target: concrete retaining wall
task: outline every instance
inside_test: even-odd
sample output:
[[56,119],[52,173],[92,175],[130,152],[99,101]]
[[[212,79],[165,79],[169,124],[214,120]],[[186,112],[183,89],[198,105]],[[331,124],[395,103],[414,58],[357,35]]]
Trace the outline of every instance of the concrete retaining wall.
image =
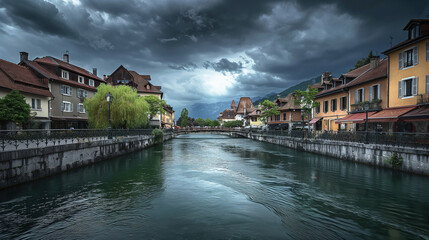
[[[136,136],[134,137],[127,137],[108,140],[103,140],[91,142],[77,143],[39,148],[27,149],[4,152],[0,152],[0,189],[22,183],[45,177],[76,168],[94,163],[135,151],[141,150],[154,144],[153,136]],[[169,133],[164,135],[164,141],[173,138],[173,134]]]
[[[407,172],[429,176],[429,149],[414,148],[383,145],[336,141],[325,140],[305,139],[294,138],[282,136],[270,136],[258,134],[249,134],[248,138],[280,145],[299,150],[315,153],[338,158],[382,167],[391,168]],[[394,152],[403,158],[402,166],[392,166],[388,160]]]

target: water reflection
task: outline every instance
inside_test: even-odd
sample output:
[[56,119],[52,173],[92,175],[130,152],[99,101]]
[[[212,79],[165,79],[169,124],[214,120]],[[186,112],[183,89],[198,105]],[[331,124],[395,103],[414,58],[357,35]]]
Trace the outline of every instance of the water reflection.
[[429,196],[427,189],[428,178],[406,174],[297,151],[274,145],[243,139],[231,138],[220,135],[205,135],[189,134],[149,149],[42,180],[2,191],[0,195],[0,238],[32,239],[36,238],[91,239],[276,239],[412,239],[428,237],[429,213],[427,207]]

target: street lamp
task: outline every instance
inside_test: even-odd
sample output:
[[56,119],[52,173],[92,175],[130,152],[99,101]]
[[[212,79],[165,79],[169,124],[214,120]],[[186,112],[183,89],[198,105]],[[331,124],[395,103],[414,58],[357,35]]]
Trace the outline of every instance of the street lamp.
[[113,96],[109,91],[107,95],[106,93],[106,99],[108,103],[108,139],[112,139],[111,125],[111,121],[110,106],[113,101]]
[[366,113],[365,129],[365,143],[368,143],[368,111],[370,107],[370,105],[368,102],[364,104],[364,109]]

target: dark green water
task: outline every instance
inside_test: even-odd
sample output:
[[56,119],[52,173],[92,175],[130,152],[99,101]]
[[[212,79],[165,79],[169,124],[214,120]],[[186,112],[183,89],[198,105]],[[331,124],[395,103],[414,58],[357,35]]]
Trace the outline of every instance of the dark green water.
[[292,150],[278,146],[249,140],[228,138],[216,135],[188,135],[148,149],[70,172],[31,183],[0,191],[0,239],[14,238],[19,239],[429,239],[429,178],[400,173]]

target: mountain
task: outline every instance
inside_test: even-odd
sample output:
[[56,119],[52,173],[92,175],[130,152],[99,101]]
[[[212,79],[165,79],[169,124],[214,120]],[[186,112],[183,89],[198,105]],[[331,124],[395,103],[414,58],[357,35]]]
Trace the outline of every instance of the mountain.
[[[231,100],[223,102],[209,103],[197,103],[187,106],[186,107],[188,111],[188,116],[192,118],[202,118],[204,119],[209,118],[213,120],[217,119],[218,116],[219,118],[219,113],[224,111],[225,109],[229,109],[232,101],[232,98]],[[182,109],[180,109],[180,112],[176,112],[176,121],[180,116],[180,114]],[[235,101],[238,103],[236,99]]]
[[286,96],[289,94],[295,91],[296,90],[300,90],[304,91],[307,89],[308,85],[312,85],[317,83],[320,82],[320,76],[318,76],[313,78],[302,82],[298,84],[288,88],[283,91],[279,93],[274,93],[270,95],[264,97],[254,102],[255,107],[256,106],[261,103],[265,100],[268,100],[273,101],[277,99],[279,94],[281,98],[287,97]]

